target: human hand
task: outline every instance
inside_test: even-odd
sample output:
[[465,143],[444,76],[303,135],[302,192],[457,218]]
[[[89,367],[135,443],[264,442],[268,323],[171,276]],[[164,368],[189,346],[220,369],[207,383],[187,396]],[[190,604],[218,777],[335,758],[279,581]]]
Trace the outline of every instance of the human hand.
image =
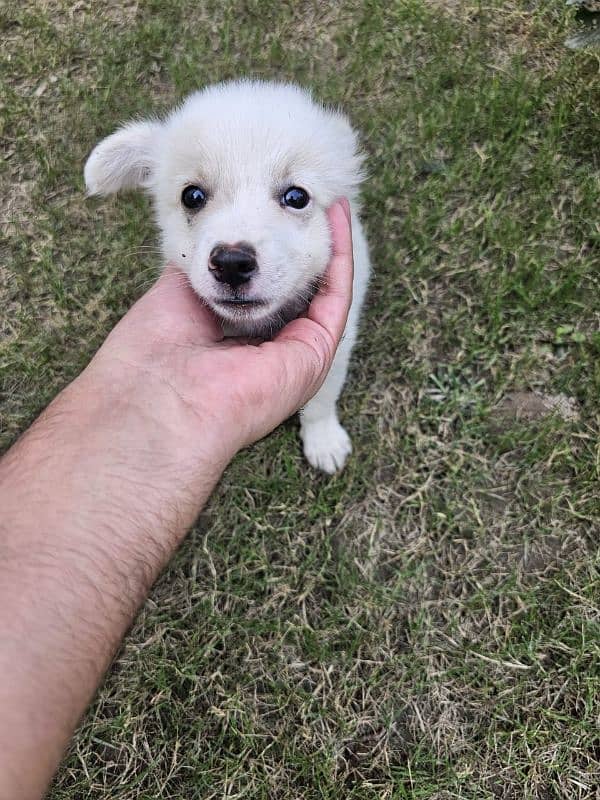
[[[351,301],[353,272],[350,214],[348,201],[342,200],[331,207],[328,214],[332,232],[332,254],[324,284],[312,301],[306,315],[291,322],[270,341],[254,344],[234,339],[224,339],[220,326],[211,312],[196,296],[185,275],[169,266],[155,285],[133,307],[112,332],[90,366],[90,373],[97,381],[103,370],[108,369],[136,392],[155,399],[152,416],[173,431],[179,428],[187,443],[194,445],[194,436],[203,438],[196,444],[206,452],[207,446],[215,449],[218,459],[229,460],[237,450],[261,438],[304,405],[318,390],[327,374],[344,330]],[[182,416],[178,422],[174,415],[173,398],[177,399]],[[170,403],[163,402],[165,388],[171,392]]]
[[0,463],[0,504],[3,510],[0,531],[3,556],[0,566],[0,628],[4,631],[0,653],[0,701],[4,725],[0,727],[0,752],[10,772],[0,770],[0,797],[40,797],[79,718],[90,699],[136,611],[216,484],[225,465],[238,449],[263,436],[308,401],[324,381],[343,333],[352,296],[352,249],[349,208],[343,201],[330,210],[333,250],[325,285],[313,299],[306,316],[289,323],[272,341],[254,345],[224,338],[211,312],[203,306],[182,274],[170,268],[120,321],[85,371],[55,399]]

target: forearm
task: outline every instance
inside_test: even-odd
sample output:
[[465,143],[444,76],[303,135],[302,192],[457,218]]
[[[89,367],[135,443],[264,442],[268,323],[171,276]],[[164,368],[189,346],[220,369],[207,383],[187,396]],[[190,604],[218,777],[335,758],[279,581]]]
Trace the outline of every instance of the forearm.
[[[223,457],[197,451],[198,428],[191,437],[190,424],[175,397],[161,387],[141,393],[122,385],[108,397],[98,397],[87,372],[58,398],[0,464],[0,800],[40,798],[71,734],[147,592],[185,534],[215,484],[225,463]],[[152,408],[138,405],[153,396],[161,408],[161,421],[152,420]],[[172,418],[173,431],[163,422]]]

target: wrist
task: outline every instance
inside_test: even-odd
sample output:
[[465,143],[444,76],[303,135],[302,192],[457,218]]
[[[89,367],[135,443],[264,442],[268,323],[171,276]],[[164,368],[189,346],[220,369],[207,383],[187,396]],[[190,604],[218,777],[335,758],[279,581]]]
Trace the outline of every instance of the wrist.
[[[130,548],[143,550],[147,536],[163,537],[165,548],[172,550],[193,522],[234,452],[225,442],[220,442],[211,430],[211,420],[191,411],[169,386],[138,370],[125,370],[119,365],[94,362],[56,398],[0,465],[0,479],[8,504],[4,516],[12,516],[22,529],[45,508],[49,508],[59,523],[52,530],[54,544],[67,546],[74,535],[81,544],[89,531],[90,547],[94,547],[94,530],[110,527],[114,530],[96,539],[98,544],[107,544],[121,531]],[[37,531],[40,541],[47,539],[47,531]]]

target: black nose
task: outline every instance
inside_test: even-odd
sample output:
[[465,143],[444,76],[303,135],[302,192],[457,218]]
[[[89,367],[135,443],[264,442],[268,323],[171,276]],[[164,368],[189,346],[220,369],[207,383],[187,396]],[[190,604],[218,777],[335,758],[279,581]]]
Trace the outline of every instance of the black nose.
[[242,243],[234,245],[217,245],[212,249],[209,259],[209,268],[217,281],[227,284],[234,288],[248,282],[258,267],[256,259],[256,252],[251,246]]

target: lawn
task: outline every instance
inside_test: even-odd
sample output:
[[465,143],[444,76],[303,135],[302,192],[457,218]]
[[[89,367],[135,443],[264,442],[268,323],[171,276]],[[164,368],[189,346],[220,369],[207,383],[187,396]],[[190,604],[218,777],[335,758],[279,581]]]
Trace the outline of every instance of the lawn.
[[3,6],[0,109],[2,257],[0,261],[0,444],[6,449],[57,391],[80,371],[116,321],[151,282],[159,263],[152,217],[143,196],[86,200],[81,171],[90,148],[124,119],[168,108],[192,89],[242,74],[289,79],[312,87],[319,99],[344,106],[362,134],[370,174],[364,190],[364,216],[376,268],[351,378],[340,409],[356,448],[344,472],[332,479],[313,473],[301,456],[295,419],[234,460],[204,513],[142,610],[73,742],[48,797],[52,800],[127,800],[237,798],[280,800],[597,799],[600,783],[600,448],[600,77],[598,56],[563,47],[576,22],[561,0],[476,2],[472,0],[412,0],[272,3],[256,0],[26,1]]

